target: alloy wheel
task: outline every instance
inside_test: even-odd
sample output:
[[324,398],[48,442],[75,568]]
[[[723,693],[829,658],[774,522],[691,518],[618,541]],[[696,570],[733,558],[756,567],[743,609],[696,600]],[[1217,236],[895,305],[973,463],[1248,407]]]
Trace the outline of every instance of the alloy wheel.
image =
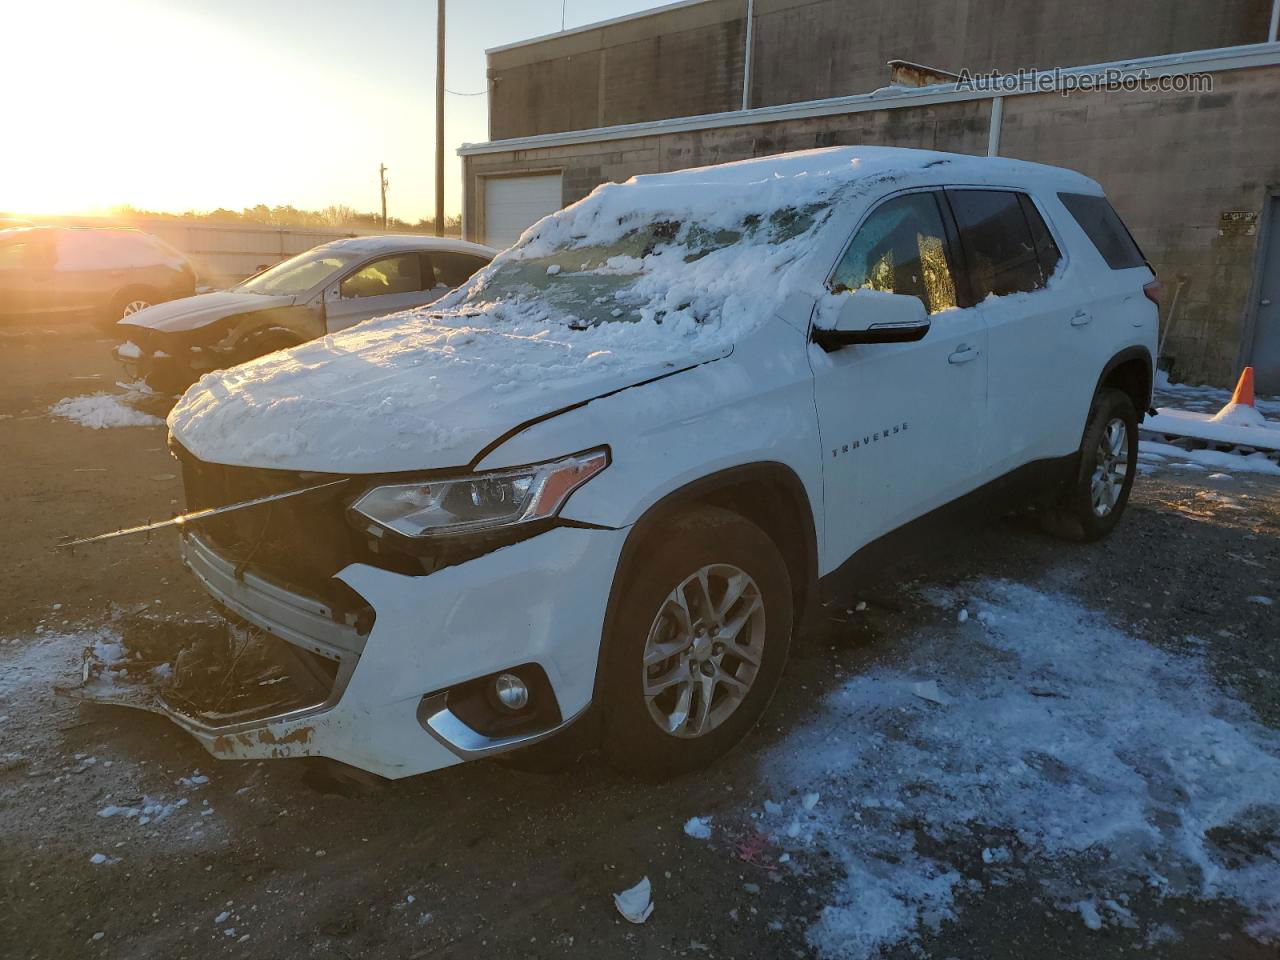
[[763,657],[765,637],[765,611],[759,587],[751,576],[734,564],[710,564],[689,575],[665,598],[649,630],[643,661],[643,691],[649,714],[660,729],[672,736],[688,739],[701,737],[720,726],[737,710],[753,686]]
[[1110,514],[1117,504],[1129,471],[1128,430],[1124,420],[1114,417],[1107,424],[1100,439],[1095,460],[1095,468],[1091,483],[1091,500],[1094,514],[1100,518]]
[[125,304],[122,313],[122,317],[127,317],[151,306],[151,302],[141,299],[135,299]]

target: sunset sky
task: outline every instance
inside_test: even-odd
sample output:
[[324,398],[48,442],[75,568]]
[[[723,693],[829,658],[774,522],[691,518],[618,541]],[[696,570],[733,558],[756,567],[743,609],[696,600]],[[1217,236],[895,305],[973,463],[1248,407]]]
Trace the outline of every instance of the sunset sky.
[[[0,211],[49,214],[100,212],[118,204],[171,212],[286,204],[309,210],[341,203],[363,211],[378,208],[377,164],[389,165],[389,214],[412,221],[433,215],[435,4],[429,0],[306,0],[62,0],[56,5],[12,4],[5,11],[5,147],[0,153]],[[562,0],[453,0],[448,7],[446,86],[467,94],[485,89],[485,48],[560,30]],[[447,96],[446,101],[446,210],[456,214],[461,202],[459,143],[487,139],[486,96]],[[564,21],[569,28],[659,5],[660,0],[566,0]]]

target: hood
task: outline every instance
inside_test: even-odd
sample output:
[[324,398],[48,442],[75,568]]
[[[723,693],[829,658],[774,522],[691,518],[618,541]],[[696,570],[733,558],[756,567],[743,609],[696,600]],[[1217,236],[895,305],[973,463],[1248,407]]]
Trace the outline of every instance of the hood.
[[[378,319],[229,370],[207,374],[183,396],[168,418],[172,437],[198,459],[229,465],[337,473],[382,473],[468,465],[488,445],[517,426],[620,389],[727,355],[729,345],[664,358],[633,355],[601,347],[599,338],[576,339],[573,330],[527,337],[488,327],[460,325],[467,318],[401,314]],[[548,457],[574,452],[555,450]]]
[[175,300],[149,307],[132,315],[120,324],[136,326],[174,333],[197,329],[232,315],[290,306],[296,299],[290,296],[272,296],[230,291],[218,291]]

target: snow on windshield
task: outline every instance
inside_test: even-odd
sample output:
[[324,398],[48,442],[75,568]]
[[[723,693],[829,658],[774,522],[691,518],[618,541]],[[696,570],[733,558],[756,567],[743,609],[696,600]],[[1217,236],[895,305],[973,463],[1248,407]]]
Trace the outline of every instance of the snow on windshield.
[[813,203],[730,217],[723,225],[711,225],[673,213],[655,217],[642,209],[617,218],[622,235],[571,234],[566,238],[559,222],[547,223],[467,293],[465,305],[486,310],[492,304],[522,305],[546,320],[554,319],[576,330],[614,321],[666,326],[686,334],[702,324],[719,320],[721,306],[744,285],[740,272],[730,269],[730,279],[724,283],[723,269],[744,256],[745,249],[758,247],[745,257],[754,262],[764,276],[773,275],[796,258],[799,251],[793,248],[778,256],[778,249],[808,232],[825,213],[824,205]]

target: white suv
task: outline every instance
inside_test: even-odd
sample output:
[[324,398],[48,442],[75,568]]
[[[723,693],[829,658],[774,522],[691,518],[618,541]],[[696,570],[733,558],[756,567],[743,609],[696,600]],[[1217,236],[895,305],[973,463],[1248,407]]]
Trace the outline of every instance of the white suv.
[[607,753],[628,770],[659,777],[701,766],[731,748],[761,715],[782,675],[792,637],[848,561],[883,535],[995,481],[1030,476],[1059,525],[1088,540],[1108,534],[1124,508],[1134,476],[1137,420],[1149,404],[1159,295],[1152,272],[1095,181],[1068,171],[1011,160],[887,148],[831,148],[611,183],[536,225],[465,287],[428,309],[394,315],[201,379],[169,417],[191,509],[241,505],[184,526],[184,559],[223,607],[308,661],[312,691],[283,705],[215,716],[169,706],[169,713],[219,757],[326,756],[387,777],[404,777],[525,746],[557,734],[593,708]]

